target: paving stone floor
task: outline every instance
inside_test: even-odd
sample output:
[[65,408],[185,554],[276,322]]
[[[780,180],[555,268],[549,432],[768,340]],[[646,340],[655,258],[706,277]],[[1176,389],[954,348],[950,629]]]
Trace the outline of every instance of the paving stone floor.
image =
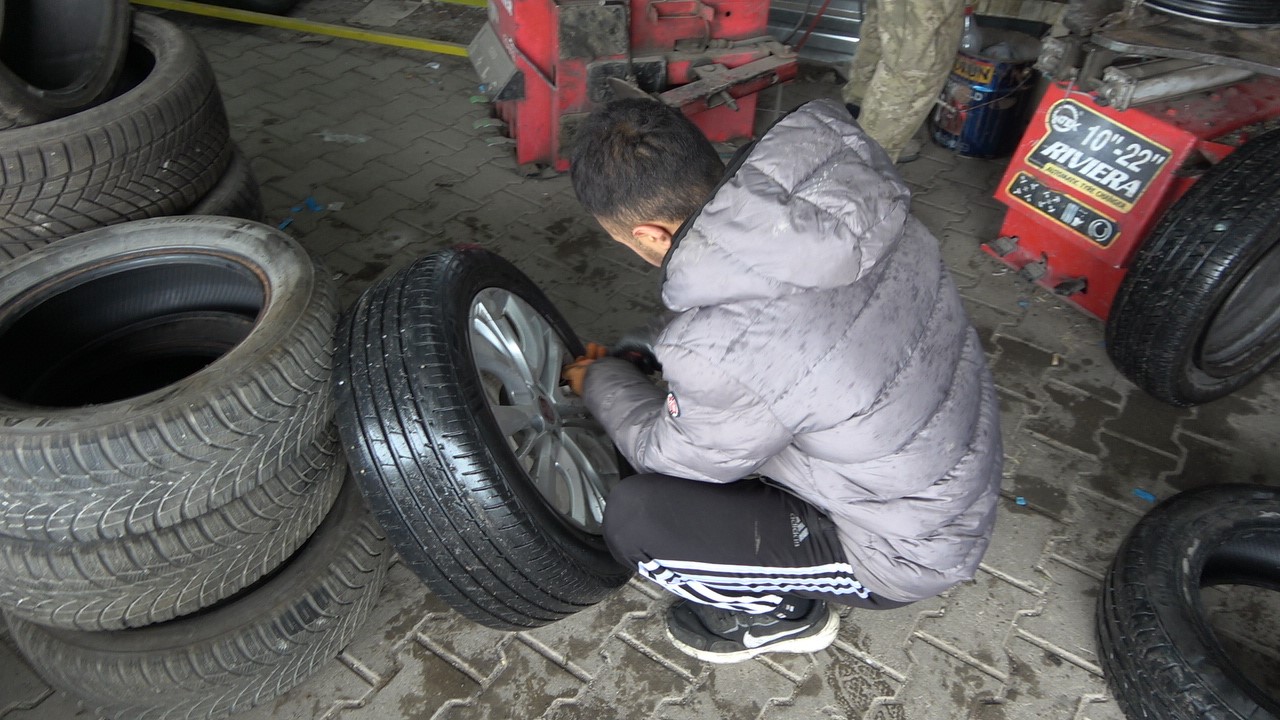
[[[1119,720],[1122,716],[1101,678],[1093,636],[1093,609],[1102,573],[1126,531],[1151,505],[1135,489],[1163,498],[1185,488],[1228,481],[1279,483],[1280,376],[1273,374],[1233,397],[1197,409],[1175,410],[1136,392],[1108,363],[1099,324],[1012,275],[977,249],[996,233],[1004,210],[990,197],[1003,163],[961,158],[929,145],[921,159],[901,168],[915,193],[913,211],[937,235],[992,363],[1002,399],[1007,468],[995,539],[976,579],[934,599],[891,612],[849,614],[836,644],[828,651],[720,667],[704,666],[678,653],[663,637],[659,615],[668,599],[636,580],[594,608],[547,628],[512,634],[479,628],[455,615],[398,565],[362,635],[316,675],[284,696],[241,717],[248,719],[571,718],[941,720]],[[522,179],[500,137],[472,124],[487,117],[486,106],[470,102],[478,81],[464,60],[170,15],[197,36],[217,70],[236,139],[252,160],[273,225],[292,219],[286,230],[327,263],[350,302],[367,284],[435,249],[457,242],[476,242],[506,255],[543,287],[584,337],[607,341],[657,309],[659,275],[607,238],[577,206],[566,178]],[[0,641],[0,719],[59,720],[91,717],[70,698],[49,689]],[[839,92],[831,74],[814,72],[778,100],[784,110],[806,98]],[[1233,631],[1242,637],[1263,631],[1238,622]],[[296,209],[309,196],[326,209]]]

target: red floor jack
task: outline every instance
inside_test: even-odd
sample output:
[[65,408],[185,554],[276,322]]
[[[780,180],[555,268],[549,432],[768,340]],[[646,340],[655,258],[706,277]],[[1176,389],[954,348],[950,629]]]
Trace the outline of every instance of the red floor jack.
[[794,52],[767,35],[769,0],[489,0],[489,21],[469,46],[469,54],[497,116],[515,145],[517,162],[526,170],[549,166],[561,171],[568,168],[567,154],[576,124],[599,104],[620,96],[650,96],[683,111],[713,143],[752,137],[758,92],[793,78],[798,70]]
[[[1174,206],[1198,181],[1215,182],[1215,167],[1248,142],[1280,145],[1263,135],[1280,125],[1280,29],[1227,26],[1139,5],[1111,17],[1089,36],[1048,41],[1036,67],[1055,79],[1037,109],[994,196],[1009,207],[999,237],[983,245],[985,250],[1033,281],[1108,324],[1108,350],[1119,368],[1139,385],[1163,400],[1184,406],[1224,395],[1256,376],[1280,354],[1280,293],[1264,286],[1280,286],[1280,276],[1257,277],[1280,269],[1279,254],[1260,249],[1255,260],[1227,258],[1242,266],[1218,278],[1190,260],[1158,268],[1157,252],[1169,258],[1181,248],[1206,237],[1196,226],[1209,200],[1199,198]],[[1179,295],[1186,281],[1216,284],[1206,299]],[[1262,232],[1256,243],[1274,245],[1280,234]],[[1274,166],[1256,178],[1263,185],[1278,171]],[[1128,278],[1139,263],[1144,277]]]

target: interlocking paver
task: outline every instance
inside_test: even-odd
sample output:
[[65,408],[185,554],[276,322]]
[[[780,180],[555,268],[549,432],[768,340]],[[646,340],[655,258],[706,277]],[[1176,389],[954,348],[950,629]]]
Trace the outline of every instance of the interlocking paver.
[[[362,704],[348,709],[341,709],[332,716],[343,720],[384,720],[388,718],[430,718],[447,704],[463,702],[481,692],[480,684],[447,659],[436,654],[419,642],[408,643],[395,657],[401,668],[387,684],[370,694]],[[316,709],[328,711],[329,707],[317,705]]]
[[1020,617],[1016,624],[1016,636],[1033,643],[1065,662],[1071,662],[1091,672],[1098,672],[1098,662],[1093,621],[1096,611],[1100,582],[1093,574],[1051,558],[1043,567],[1050,578],[1050,590],[1044,594],[1042,604]]
[[1070,521],[1072,511],[1069,499],[1083,477],[1096,475],[1100,466],[1099,460],[1033,440],[1025,435],[1015,436],[1015,448],[1019,449],[1016,463],[1011,467],[1006,467],[1005,481],[1002,488],[1006,498],[1013,498],[1016,507],[1020,497],[1025,504],[1026,511],[1020,511],[1017,524],[1020,528],[1025,520],[1024,512],[1041,513],[1061,522]]
[[1024,429],[1051,444],[1073,450],[1083,454],[1096,456],[1102,449],[1099,426],[1106,418],[1115,416],[1119,412],[1117,408],[1073,387],[1050,380],[1043,385],[1043,390],[1034,397],[1042,402],[1040,413],[1026,421]]
[[871,665],[897,682],[902,682],[911,671],[913,659],[909,651],[912,636],[923,619],[937,616],[944,611],[950,600],[950,596],[932,598],[900,608],[878,611],[850,609],[844,614],[837,645],[842,651],[859,658],[861,662]]
[[1231,446],[1206,440],[1190,434],[1178,434],[1178,444],[1185,452],[1185,459],[1176,472],[1168,473],[1161,479],[1171,492],[1220,483],[1228,479],[1233,482],[1265,482],[1274,474],[1275,460],[1273,455],[1242,452],[1238,446]]
[[1090,490],[1078,488],[1070,496],[1070,522],[1064,524],[1061,535],[1053,540],[1046,554],[1046,558],[1099,578],[1106,572],[1122,540],[1141,515],[1142,510]]
[[442,719],[453,718],[460,720],[509,720],[513,708],[520,708],[524,717],[540,717],[558,700],[572,699],[581,688],[582,680],[523,643],[511,642],[502,646],[503,663],[498,672],[486,681],[484,689],[474,697],[442,709],[435,717]]
[[1004,651],[1004,646],[1013,629],[1018,612],[1039,604],[1040,597],[1028,588],[987,572],[979,572],[974,579],[947,592],[949,597],[945,610],[935,616],[922,616],[914,636],[938,647],[945,647],[971,664],[1002,680],[1008,673],[1008,661]]
[[601,651],[601,645],[620,625],[632,616],[649,618],[656,594],[634,581],[612,594],[599,604],[581,611],[568,622],[562,622],[523,632],[522,635],[560,655],[573,664],[575,671],[588,677],[593,677],[607,670],[607,659]]
[[[1045,718],[1076,718],[1082,711],[1087,717],[1101,719],[1114,716],[1103,713],[1114,712],[1116,708],[1104,708],[1099,706],[1115,704],[1102,699],[1106,696],[1105,684],[1101,678],[1022,638],[1016,638],[1008,644],[1011,669],[1009,679],[998,702],[978,706],[970,720],[1041,720]],[[1115,713],[1117,720],[1122,717]]]
[[547,718],[557,720],[607,720],[648,717],[666,698],[679,698],[695,682],[696,677],[637,640],[628,630],[655,624],[655,616],[639,616],[629,615],[618,632],[607,637],[598,650],[606,658],[607,667],[594,676],[573,699],[555,704],[543,715]]
[[996,699],[1005,681],[995,677],[965,661],[955,653],[918,638],[911,643],[910,652],[913,660],[909,677],[895,697],[903,704],[904,718],[926,718],[940,720],[967,720],[975,708]]
[[1061,518],[1046,515],[1038,507],[1043,501],[1032,502],[1023,495],[1015,495],[1024,500],[1025,504],[1007,497],[1002,498],[998,507],[997,523],[1002,531],[995,534],[982,562],[982,569],[986,572],[999,575],[1007,582],[1013,583],[1028,591],[1044,591],[1048,579],[1040,568],[1041,558],[1051,539],[1062,531]]
[[[844,718],[850,720],[860,720],[876,701],[894,698],[902,683],[888,674],[837,647],[824,654],[823,661],[804,676],[791,697],[770,702],[758,716],[770,720],[806,720],[812,718]],[[708,714],[699,717],[757,717],[745,713],[740,715]]]

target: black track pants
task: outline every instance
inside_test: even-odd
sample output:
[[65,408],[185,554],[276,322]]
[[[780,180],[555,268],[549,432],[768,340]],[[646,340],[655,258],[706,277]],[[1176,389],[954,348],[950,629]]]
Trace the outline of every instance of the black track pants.
[[609,548],[618,560],[669,591],[692,601],[744,613],[774,612],[788,598],[820,599],[863,608],[884,609],[905,605],[872,595],[858,580],[838,540],[834,523],[816,508],[785,491],[753,478],[727,484],[706,483],[657,474],[630,476],[609,493],[603,529]]

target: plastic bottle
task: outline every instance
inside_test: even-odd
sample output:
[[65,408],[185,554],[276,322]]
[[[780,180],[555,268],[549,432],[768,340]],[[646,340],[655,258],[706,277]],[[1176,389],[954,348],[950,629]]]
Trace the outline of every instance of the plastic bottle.
[[963,30],[960,45],[960,49],[966,52],[976,54],[980,54],[983,46],[982,33],[975,20],[974,15],[974,5],[966,5],[964,12]]

